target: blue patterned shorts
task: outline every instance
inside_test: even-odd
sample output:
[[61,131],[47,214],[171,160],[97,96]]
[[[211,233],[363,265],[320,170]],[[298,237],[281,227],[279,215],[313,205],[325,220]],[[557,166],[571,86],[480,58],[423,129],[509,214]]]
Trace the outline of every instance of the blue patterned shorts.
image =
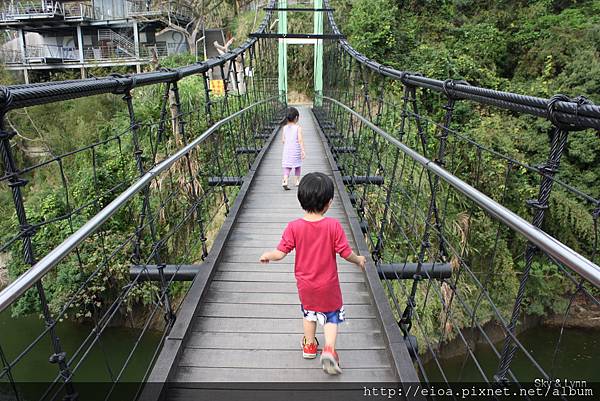
[[309,321],[319,322],[322,326],[327,323],[339,324],[345,321],[345,313],[343,305],[339,310],[329,312],[318,312],[304,309],[303,305],[301,305],[301,308],[304,318]]

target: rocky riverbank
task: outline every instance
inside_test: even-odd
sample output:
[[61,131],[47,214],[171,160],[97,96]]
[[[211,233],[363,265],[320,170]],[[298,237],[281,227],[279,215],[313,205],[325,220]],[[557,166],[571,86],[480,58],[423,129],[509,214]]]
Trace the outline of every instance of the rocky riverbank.
[[[516,329],[516,334],[518,335],[530,329],[543,329],[544,327],[559,328],[563,326],[563,321],[565,329],[574,329],[597,330],[600,336],[600,307],[583,297],[579,297],[574,300],[565,321],[565,314],[554,314],[542,317],[530,315],[524,317],[518,325]],[[450,341],[445,342],[437,351],[440,358],[445,359],[463,355],[468,352],[466,342],[471,349],[475,349],[479,345],[489,346],[490,342],[500,347],[505,338],[505,331],[501,325],[494,321],[486,323],[483,327],[486,335],[485,337],[478,328],[468,328],[462,330],[462,338],[459,336]],[[432,358],[427,352],[423,357],[428,361]]]

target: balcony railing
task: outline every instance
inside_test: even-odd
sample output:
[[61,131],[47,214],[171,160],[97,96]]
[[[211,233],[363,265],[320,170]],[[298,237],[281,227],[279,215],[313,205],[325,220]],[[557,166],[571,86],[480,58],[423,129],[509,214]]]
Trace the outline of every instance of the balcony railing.
[[[65,3],[49,0],[42,0],[40,1],[19,1],[6,4],[0,11],[0,22],[13,22],[25,20],[42,19],[83,20],[108,19],[113,19],[113,16],[102,13],[98,7],[93,7],[90,1],[77,3],[71,2]],[[172,1],[163,2],[157,1],[134,0],[127,2],[127,17],[141,17],[154,18],[162,16],[171,16],[177,19],[187,21],[191,20],[193,16],[191,8],[185,5]]]
[[27,62],[45,62],[49,59],[67,61],[76,61],[79,59],[78,54],[78,49],[74,47],[66,47],[54,45],[42,44],[44,45],[39,45],[27,46],[25,51]]
[[161,43],[162,44],[149,45],[145,45],[141,46],[140,51],[140,58],[149,59],[153,58],[155,52],[157,57],[162,58],[167,56],[173,54],[172,47],[167,44]]
[[95,19],[95,8],[89,3],[63,3],[64,9],[64,18],[67,20],[90,20]]
[[5,64],[19,64],[23,62],[23,59],[20,50],[4,49],[0,48],[0,63]]
[[63,4],[58,2],[45,0],[41,1],[22,1],[12,2],[5,7],[1,13],[2,21],[10,21],[38,19],[54,18],[58,16],[64,16]]
[[62,3],[57,1],[45,0],[40,1],[20,1],[8,3],[0,12],[0,22],[14,22],[23,20],[42,19],[86,20],[89,19],[95,19],[96,11],[90,2],[72,3]]
[[[85,46],[83,50],[84,63],[120,61],[149,61],[155,57],[162,58],[177,53],[178,46],[174,44],[159,43],[154,45],[141,44],[138,57],[133,56],[118,46],[113,45],[93,46]],[[28,46],[25,51],[25,61],[19,50],[7,49],[0,48],[0,63],[8,65],[21,64],[39,64],[57,62],[66,63],[79,62],[79,49],[75,47],[67,47],[44,44],[42,45]]]
[[92,61],[98,61],[123,60],[127,59],[134,60],[135,56],[130,55],[129,53],[125,52],[117,46],[109,45],[103,45],[101,46],[85,46],[83,51],[84,57],[84,61],[88,62]]
[[193,14],[191,8],[177,2],[145,1],[145,0],[127,1],[127,14],[131,17],[154,17],[170,15],[180,19],[189,20],[192,18]]
[[141,45],[138,58],[132,56],[127,52],[118,46],[111,45],[97,46],[90,46],[84,47],[84,61],[88,62],[101,61],[136,60],[143,60],[145,61],[153,58],[155,52],[157,57],[162,58],[174,53],[173,48],[163,43],[162,44],[150,45]]

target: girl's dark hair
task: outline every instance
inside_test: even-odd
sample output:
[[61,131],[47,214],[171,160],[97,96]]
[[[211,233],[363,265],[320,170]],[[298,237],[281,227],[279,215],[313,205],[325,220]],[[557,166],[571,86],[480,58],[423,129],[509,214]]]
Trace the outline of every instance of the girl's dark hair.
[[297,194],[298,199],[303,209],[308,212],[315,213],[319,213],[323,211],[328,203],[334,196],[334,184],[331,178],[324,174],[319,172],[307,173],[302,179],[301,179]]
[[299,116],[299,112],[296,108],[292,107],[288,107],[286,111],[285,116],[281,122],[282,125],[287,123],[288,122],[294,122]]

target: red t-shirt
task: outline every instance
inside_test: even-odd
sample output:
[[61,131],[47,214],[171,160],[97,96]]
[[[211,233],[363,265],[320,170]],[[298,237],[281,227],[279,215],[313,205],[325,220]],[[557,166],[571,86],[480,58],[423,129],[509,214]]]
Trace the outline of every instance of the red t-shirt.
[[300,301],[305,309],[322,312],[330,312],[338,310],[343,304],[336,263],[336,252],[343,258],[350,256],[352,250],[348,243],[346,236],[338,220],[326,217],[321,220],[312,222],[301,219],[294,220],[287,225],[277,249],[287,254],[296,248],[295,263],[295,274]]

